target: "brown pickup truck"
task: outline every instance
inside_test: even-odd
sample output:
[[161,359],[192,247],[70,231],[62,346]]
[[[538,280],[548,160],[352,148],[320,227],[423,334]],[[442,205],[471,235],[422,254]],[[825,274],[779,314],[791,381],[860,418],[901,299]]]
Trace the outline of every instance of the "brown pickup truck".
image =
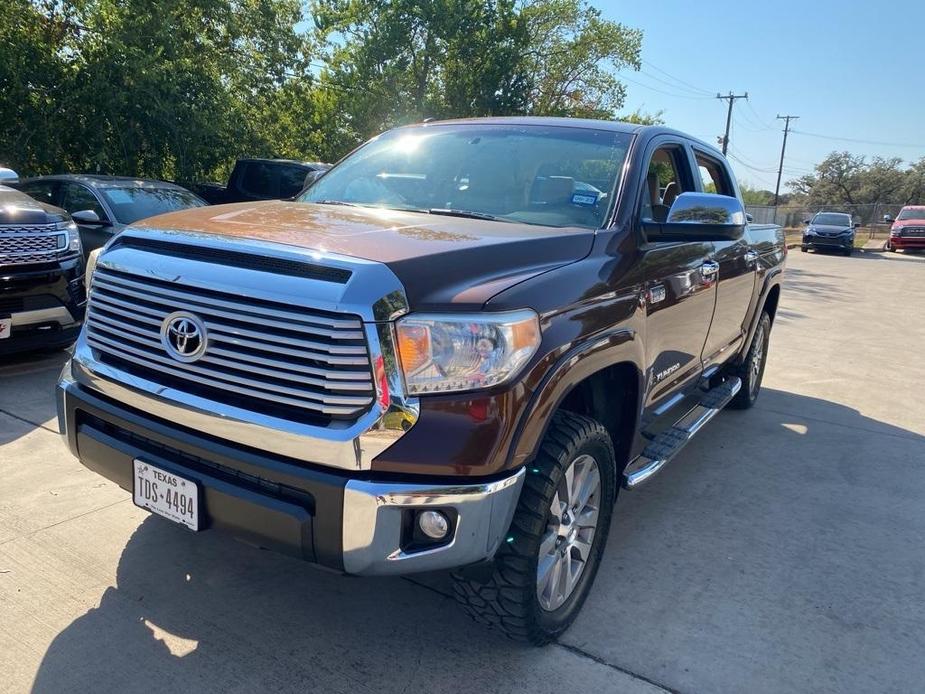
[[131,491],[136,504],[196,532],[216,527],[246,541],[350,574],[395,574],[451,568],[458,597],[470,614],[516,638],[542,644],[564,631],[580,610],[598,570],[619,489],[633,490],[658,472],[726,405],[747,409],[759,394],[786,252],[779,227],[749,225],[730,166],[711,146],[665,128],[582,120],[517,118],[433,122],[386,132],[352,153],[293,201],[246,203],[173,212],[130,227],[106,245],[93,275],[87,321],[58,387],[59,419],[68,447],[83,464]]

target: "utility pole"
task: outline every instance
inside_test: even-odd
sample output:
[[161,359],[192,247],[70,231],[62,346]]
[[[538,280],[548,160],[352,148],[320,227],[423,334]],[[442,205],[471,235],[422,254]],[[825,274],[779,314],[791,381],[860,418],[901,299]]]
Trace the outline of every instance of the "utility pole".
[[780,159],[779,169],[775,191],[774,202],[775,207],[778,205],[780,185],[787,141],[789,130],[790,121],[800,118],[799,116],[791,115],[782,116],[778,114],[776,119],[785,120],[785,127],[783,131],[784,134]]
[[722,146],[722,153],[726,155],[728,146],[732,112],[734,101],[738,99],[747,98],[749,97],[747,92],[741,95],[735,95],[731,90],[728,95],[722,95],[717,93],[716,98],[722,100],[728,100],[728,108],[725,131],[721,144]]

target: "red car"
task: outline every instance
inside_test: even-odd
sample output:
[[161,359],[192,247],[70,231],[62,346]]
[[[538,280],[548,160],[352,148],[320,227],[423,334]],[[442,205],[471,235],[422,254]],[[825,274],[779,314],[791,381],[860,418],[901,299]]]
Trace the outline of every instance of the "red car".
[[902,209],[893,222],[887,247],[892,252],[902,249],[925,249],[925,206],[907,206]]

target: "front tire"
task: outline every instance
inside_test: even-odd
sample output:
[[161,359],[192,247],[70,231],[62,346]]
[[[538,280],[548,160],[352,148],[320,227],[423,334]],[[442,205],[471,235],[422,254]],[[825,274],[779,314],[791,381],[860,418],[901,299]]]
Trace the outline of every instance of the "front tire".
[[801,247],[801,252],[806,253],[807,251],[807,246],[803,245]]
[[593,583],[607,538],[616,492],[616,467],[612,440],[603,425],[591,418],[560,410],[554,415],[535,461],[528,465],[525,481],[507,538],[496,554],[491,576],[478,580],[454,573],[454,594],[464,610],[476,621],[499,629],[510,638],[539,645],[553,641],[571,625],[581,608]]
[[758,398],[765,368],[768,351],[771,322],[769,314],[763,311],[755,331],[750,348],[743,362],[736,372],[742,381],[742,387],[730,403],[729,406],[734,409],[748,409],[752,407]]

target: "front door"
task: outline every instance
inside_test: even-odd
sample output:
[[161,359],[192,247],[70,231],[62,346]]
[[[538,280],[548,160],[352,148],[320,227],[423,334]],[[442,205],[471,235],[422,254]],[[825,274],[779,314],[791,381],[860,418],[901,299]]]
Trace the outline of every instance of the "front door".
[[102,204],[88,187],[74,182],[63,182],[61,192],[61,207],[71,214],[78,212],[89,210],[95,211],[100,219],[100,223],[90,224],[78,223],[78,227],[85,258],[93,250],[101,247],[107,243],[114,233],[114,229]]
[[[716,294],[716,265],[713,258],[713,242],[646,241],[641,245],[646,310],[647,394],[645,401],[648,422],[670,412],[697,386],[703,369],[701,357],[714,309]],[[685,148],[681,143],[668,141],[658,143],[651,155],[640,205],[640,221],[664,222],[672,202],[680,193],[695,190],[693,175]]]

